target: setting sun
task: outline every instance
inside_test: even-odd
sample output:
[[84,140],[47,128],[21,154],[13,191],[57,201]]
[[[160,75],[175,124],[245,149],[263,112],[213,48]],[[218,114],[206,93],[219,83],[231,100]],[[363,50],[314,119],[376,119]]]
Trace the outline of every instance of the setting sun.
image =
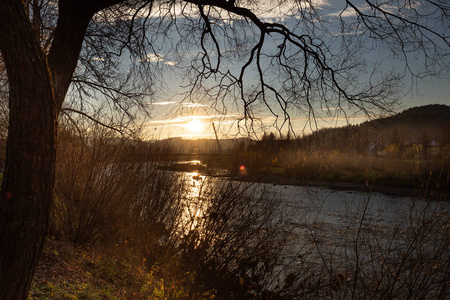
[[186,124],[186,128],[188,128],[190,132],[195,133],[200,133],[202,131],[203,127],[203,123],[201,122],[197,119],[193,119],[193,120]]

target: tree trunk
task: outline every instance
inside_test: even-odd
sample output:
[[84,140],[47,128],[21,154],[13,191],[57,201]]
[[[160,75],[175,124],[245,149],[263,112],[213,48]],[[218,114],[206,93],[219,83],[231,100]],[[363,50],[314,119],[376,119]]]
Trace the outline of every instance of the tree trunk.
[[6,68],[9,82],[9,106],[10,112],[4,177],[0,193],[0,300],[27,299],[33,277],[44,243],[48,228],[55,172],[57,120],[77,63],[88,24],[95,13],[111,5],[123,2],[123,0],[59,0],[58,5],[58,20],[50,52],[47,56],[41,48],[40,43],[24,7],[24,1],[12,0],[0,0],[0,48]]
[[4,178],[0,193],[0,299],[27,299],[28,293],[48,228],[54,178],[57,109],[49,70],[45,54],[40,47],[38,39],[33,32],[21,0],[1,0],[0,5],[0,49],[7,69],[9,84],[9,103],[10,113]]

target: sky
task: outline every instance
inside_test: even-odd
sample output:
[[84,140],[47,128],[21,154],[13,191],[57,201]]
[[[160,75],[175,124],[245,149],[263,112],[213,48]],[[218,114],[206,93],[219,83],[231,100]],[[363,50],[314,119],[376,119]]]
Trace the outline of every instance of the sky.
[[[251,136],[255,138],[262,136],[262,130],[276,131],[270,125],[276,123],[280,126],[283,119],[279,118],[278,123],[270,112],[261,108],[257,115],[260,121],[253,131],[248,131],[242,122],[238,124],[238,120],[242,117],[242,112],[239,107],[234,107],[230,104],[226,114],[211,110],[209,105],[201,101],[196,102],[195,97],[189,102],[181,102],[182,98],[179,94],[182,90],[181,86],[185,83],[184,78],[174,72],[167,76],[168,82],[165,93],[157,98],[151,100],[153,109],[152,114],[153,118],[145,122],[145,137],[149,139],[158,139],[174,137],[180,137],[192,139],[201,138],[215,138],[215,133],[220,138],[229,138]],[[395,110],[399,112],[408,108],[430,104],[441,104],[450,105],[450,77],[448,73],[444,73],[441,78],[430,78],[411,83],[407,76],[404,80],[404,86],[399,89],[399,105]],[[299,134],[309,133],[313,130],[328,127],[344,126],[349,123],[354,124],[366,121],[368,117],[361,112],[347,111],[350,117],[344,118],[342,114],[334,114],[331,106],[333,118],[326,116],[318,121],[317,124],[307,124],[308,119],[303,113],[291,112],[291,121],[295,131]],[[381,48],[377,48],[366,54],[368,60],[384,61],[382,66],[387,69],[397,67],[398,62],[387,58],[389,54]],[[321,13],[330,19],[335,18],[340,11],[338,5],[342,5],[342,1],[334,0],[321,0]],[[156,61],[165,63],[169,69],[177,67],[177,62],[168,57],[156,57],[149,55],[147,59],[151,61]],[[281,21],[275,17],[280,13],[279,12],[262,7],[266,17],[264,21]],[[422,59],[414,57],[410,61],[412,68],[421,68]],[[342,15],[344,19],[349,20],[354,16],[354,10],[348,9]],[[289,25],[289,18],[282,21]],[[321,107],[316,107],[320,114]],[[295,21],[296,16],[290,18]],[[438,28],[443,24],[437,24]],[[229,67],[233,71],[233,66]]]
[[[238,131],[237,122],[240,116],[239,112],[231,113],[225,115],[208,113],[201,103],[196,107],[191,106],[191,115],[176,114],[180,109],[180,105],[176,99],[172,99],[172,101],[163,101],[154,103],[154,112],[152,113],[155,117],[145,123],[147,130],[146,137],[150,139],[161,139],[177,137],[181,137],[187,139],[210,138],[215,138],[213,122],[219,138],[225,138],[246,137],[246,131],[242,128]],[[412,92],[405,87],[404,94],[400,100],[400,105],[397,111],[401,112],[402,110],[418,106],[433,104],[439,104],[450,105],[450,80],[446,79],[435,79],[424,82],[419,82]],[[370,119],[366,115],[359,113],[348,120],[338,117],[319,120],[318,125],[319,129],[324,128],[344,126],[348,124],[358,124]],[[301,115],[295,115],[292,119],[294,126],[299,132],[309,133],[312,131],[308,127],[304,130],[307,118]],[[264,123],[269,126],[275,119],[267,113],[263,118]],[[262,132],[257,132],[258,136],[261,136]],[[276,131],[269,127],[269,131]]]

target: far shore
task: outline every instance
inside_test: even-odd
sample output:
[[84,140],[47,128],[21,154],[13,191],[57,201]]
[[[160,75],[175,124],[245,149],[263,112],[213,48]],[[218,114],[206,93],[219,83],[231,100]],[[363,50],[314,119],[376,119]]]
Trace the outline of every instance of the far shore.
[[228,179],[247,182],[266,183],[277,185],[294,185],[299,186],[322,187],[336,190],[359,191],[367,193],[378,193],[395,196],[404,197],[410,197],[418,199],[436,199],[447,200],[447,191],[446,187],[438,189],[425,185],[414,187],[413,185],[409,186],[404,183],[393,181],[391,185],[383,184],[375,184],[371,182],[366,183],[341,180],[305,179],[292,176],[285,176],[278,174],[273,174],[265,173],[257,175],[255,173],[248,175],[241,176],[235,171],[231,171],[230,169],[213,167],[200,163],[200,161],[190,161],[188,162],[178,163],[161,167],[161,169],[174,171],[189,172],[197,171],[206,176],[230,178]]
[[447,200],[446,191],[439,190],[435,191],[430,191],[424,188],[403,187],[382,185],[366,184],[350,182],[315,180],[305,180],[297,178],[274,175],[263,175],[259,176],[244,176],[232,177],[234,179],[247,182],[270,183],[277,185],[291,185],[302,186],[321,187],[338,190],[342,190],[367,192],[378,193],[402,197],[425,198],[437,198],[443,200]]

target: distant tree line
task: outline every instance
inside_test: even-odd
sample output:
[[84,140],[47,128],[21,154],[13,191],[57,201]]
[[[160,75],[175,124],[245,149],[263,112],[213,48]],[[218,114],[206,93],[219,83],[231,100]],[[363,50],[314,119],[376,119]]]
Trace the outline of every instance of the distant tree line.
[[[326,151],[337,151],[350,154],[364,154],[387,155],[391,152],[404,153],[414,149],[422,155],[429,155],[432,148],[435,154],[448,151],[450,143],[450,121],[448,113],[449,107],[444,105],[432,105],[408,110],[395,116],[338,128],[324,128],[295,139],[289,135],[285,136],[271,132],[265,133],[260,141],[254,142],[250,149],[255,150],[276,153],[283,149],[284,151],[295,149],[309,152]],[[436,112],[435,109],[440,109],[441,113]],[[435,112],[430,114],[430,110]]]

